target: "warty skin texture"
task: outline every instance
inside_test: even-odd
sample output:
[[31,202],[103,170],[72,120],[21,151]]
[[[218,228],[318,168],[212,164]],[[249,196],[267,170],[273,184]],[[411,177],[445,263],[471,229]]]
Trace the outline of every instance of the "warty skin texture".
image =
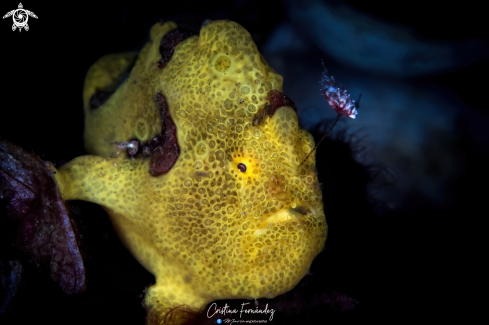
[[[106,210],[121,240],[138,261],[155,276],[157,282],[146,290],[144,301],[148,313],[162,317],[169,308],[187,304],[192,310],[199,310],[212,301],[220,299],[274,297],[292,289],[308,271],[313,259],[323,248],[328,233],[313,154],[301,165],[306,156],[314,147],[314,140],[308,132],[299,127],[296,111],[289,107],[282,107],[255,126],[252,118],[267,102],[267,93],[272,90],[282,91],[282,77],[274,72],[259,53],[249,33],[238,24],[228,21],[206,21],[199,34],[189,37],[177,46],[168,64],[162,69],[158,67],[160,39],[178,26],[174,22],[158,23],[152,27],[149,42],[139,54],[131,53],[104,56],[88,72],[83,93],[85,116],[85,146],[90,155],[76,158],[56,171],[55,177],[64,200],[84,200],[99,204]],[[162,123],[156,97],[159,92],[163,95],[177,131],[179,157],[169,172],[159,176],[149,174],[150,159],[141,155],[132,158],[116,144],[134,139],[143,143],[162,133]],[[129,76],[106,102],[96,109],[90,108],[90,99],[95,92],[113,87],[134,62]]]

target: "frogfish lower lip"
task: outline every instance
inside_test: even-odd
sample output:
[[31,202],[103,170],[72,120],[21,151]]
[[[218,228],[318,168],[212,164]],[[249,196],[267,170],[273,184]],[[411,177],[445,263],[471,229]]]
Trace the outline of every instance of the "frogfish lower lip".
[[308,207],[303,205],[300,205],[293,208],[291,207],[281,209],[271,215],[259,225],[257,230],[254,233],[254,235],[260,235],[266,232],[269,225],[282,222],[287,222],[300,221],[301,217],[306,215],[312,211]]

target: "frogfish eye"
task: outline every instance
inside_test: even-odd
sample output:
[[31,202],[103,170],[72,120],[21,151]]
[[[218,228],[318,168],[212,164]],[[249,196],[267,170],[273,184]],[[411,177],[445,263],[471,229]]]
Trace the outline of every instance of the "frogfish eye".
[[245,171],[246,173],[247,168],[245,164],[241,163],[240,162],[237,166],[237,167],[240,171],[244,173]]

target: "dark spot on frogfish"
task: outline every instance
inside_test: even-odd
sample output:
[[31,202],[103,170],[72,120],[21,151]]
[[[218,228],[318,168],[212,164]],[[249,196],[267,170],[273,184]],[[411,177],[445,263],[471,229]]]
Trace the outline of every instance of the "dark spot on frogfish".
[[286,106],[292,107],[295,110],[297,110],[295,103],[284,94],[277,90],[270,90],[267,95],[268,103],[263,107],[256,113],[253,119],[253,125],[258,125],[263,121],[266,116],[272,117],[276,110],[281,107]]
[[176,46],[184,40],[193,34],[192,32],[181,28],[179,28],[169,32],[163,36],[161,40],[159,49],[161,57],[157,64],[159,68],[164,68],[170,59],[173,53]]
[[103,104],[110,98],[113,93],[113,92],[100,91],[96,91],[90,98],[89,103],[91,109],[95,109],[99,108]]
[[[155,148],[146,149],[146,153],[150,155],[150,169],[149,171],[152,176],[159,176],[168,172],[173,166],[180,155],[180,151],[177,140],[176,126],[171,117],[167,103],[162,93],[158,92],[155,96],[155,100],[160,111],[160,115],[162,123],[162,133],[160,137],[155,137],[150,145]],[[143,155],[145,154],[145,150],[143,148]]]

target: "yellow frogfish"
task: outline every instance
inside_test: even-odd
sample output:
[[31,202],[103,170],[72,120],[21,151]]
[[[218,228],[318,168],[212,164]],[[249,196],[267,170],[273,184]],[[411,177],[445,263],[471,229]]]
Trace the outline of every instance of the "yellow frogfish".
[[210,302],[220,299],[275,297],[292,289],[307,272],[315,256],[323,249],[327,234],[327,228],[315,164],[315,155],[307,155],[315,148],[311,134],[299,127],[294,103],[282,93],[282,78],[264,60],[248,32],[236,22],[206,20],[198,35],[192,35],[172,22],[158,23],[152,27],[149,40],[140,53],[113,54],[102,57],[88,70],[83,93],[85,120],[85,147],[89,155],[76,158],[54,172],[56,182],[64,200],[83,200],[96,203],[104,208],[123,243],[138,261],[155,276],[157,282],[145,291],[144,304],[148,313],[148,323],[158,323],[170,309],[184,305],[195,311],[201,310]]

